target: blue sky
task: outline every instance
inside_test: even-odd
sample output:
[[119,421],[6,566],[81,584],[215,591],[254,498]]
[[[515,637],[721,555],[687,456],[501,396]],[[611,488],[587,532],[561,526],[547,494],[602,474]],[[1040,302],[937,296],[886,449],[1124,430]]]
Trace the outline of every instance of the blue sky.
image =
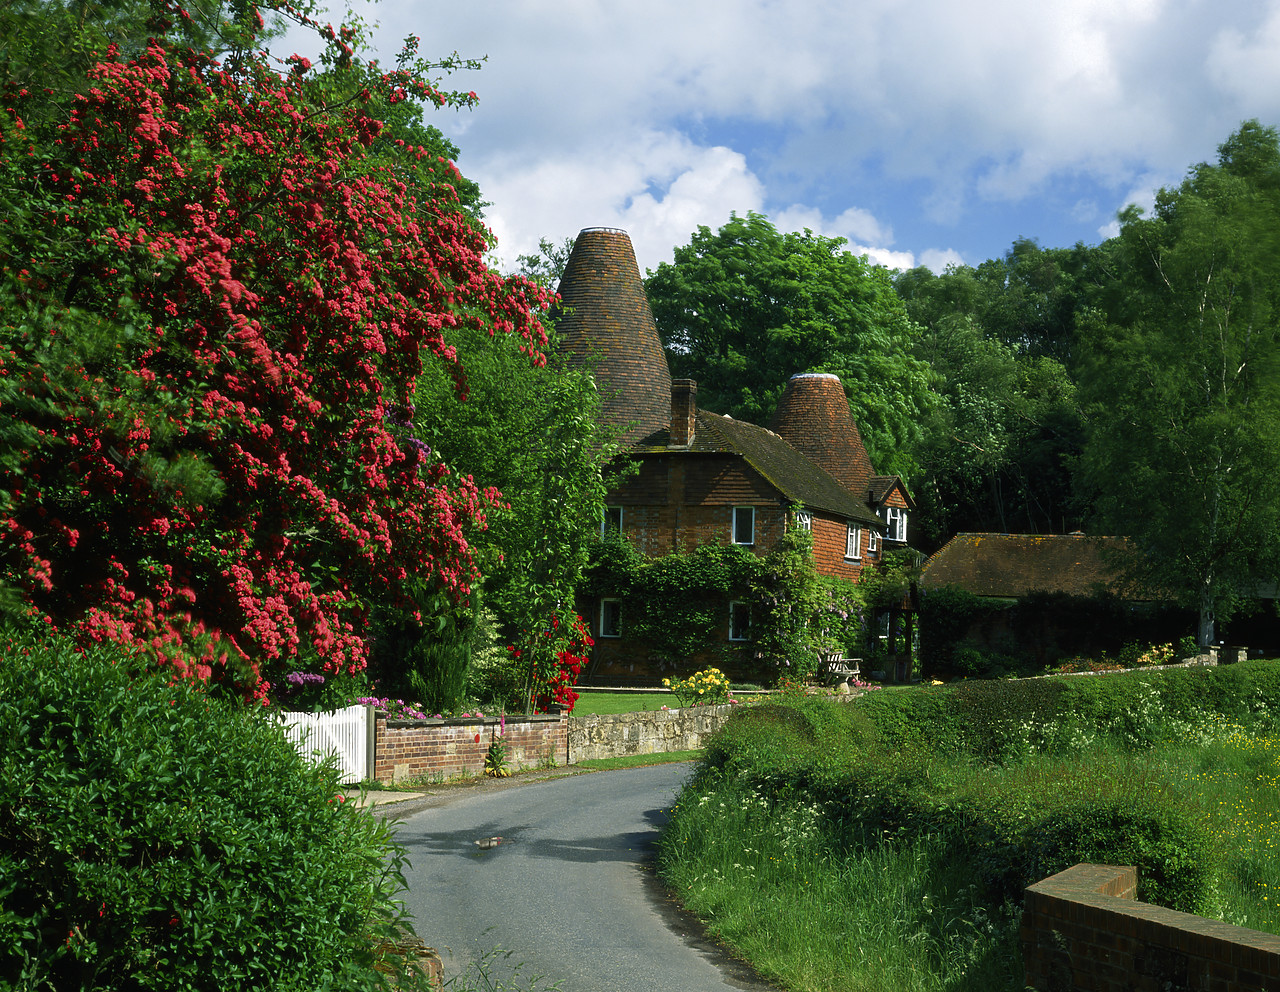
[[846,237],[853,249],[893,268],[979,262],[1003,254],[1017,237],[1031,237],[1047,247],[1102,241],[1125,203],[1149,204],[1156,188],[1177,183],[1191,164],[1215,157],[1216,148],[1245,118],[1280,125],[1280,0],[792,0],[468,0],[438,4],[385,0],[357,10],[373,24],[377,52],[390,64],[405,35],[420,35],[423,55],[488,56],[483,70],[451,76],[453,87],[479,93],[477,109],[430,118],[460,147],[459,168],[483,187],[488,222],[500,241],[494,261],[507,270],[543,236],[556,242],[588,226],[617,226],[630,232],[642,270],[657,266],[700,225],[717,228],[734,212],[765,212],[779,228]]

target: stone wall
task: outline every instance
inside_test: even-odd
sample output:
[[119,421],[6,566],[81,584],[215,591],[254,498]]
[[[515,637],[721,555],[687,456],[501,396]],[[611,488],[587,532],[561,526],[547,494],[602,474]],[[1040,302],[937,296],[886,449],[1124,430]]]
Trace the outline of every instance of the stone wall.
[[1043,992],[1259,992],[1280,989],[1280,937],[1135,901],[1138,874],[1134,868],[1079,864],[1026,889],[1021,934],[1027,988]]
[[[499,731],[499,718],[481,718],[410,720],[388,720],[385,711],[375,713],[375,743],[374,778],[385,785],[418,782],[429,783],[482,775],[489,745]],[[511,771],[563,764],[567,761],[568,719],[565,714],[508,716],[505,721],[506,761]]]
[[737,705],[712,706],[639,712],[615,715],[597,715],[574,717],[569,720],[568,742],[569,764],[587,760],[642,754],[701,749],[708,738],[726,722]]
[[[736,704],[611,715],[572,717],[565,715],[507,716],[503,737],[507,745],[507,763],[511,771],[576,763],[584,760],[701,749],[713,733],[725,724]],[[386,712],[375,712],[374,779],[383,784],[430,783],[483,775],[485,755],[499,728],[499,718],[469,719],[388,720]]]

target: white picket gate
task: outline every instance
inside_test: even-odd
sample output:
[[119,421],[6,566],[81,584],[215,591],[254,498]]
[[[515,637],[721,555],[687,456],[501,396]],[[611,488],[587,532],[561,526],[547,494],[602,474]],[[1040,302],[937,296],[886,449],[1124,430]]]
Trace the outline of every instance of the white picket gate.
[[372,777],[370,768],[371,758],[369,738],[373,717],[372,707],[367,705],[353,705],[340,710],[321,713],[283,712],[279,714],[287,737],[304,757],[313,758],[318,751],[321,755],[335,754],[342,772],[342,784],[353,784]]

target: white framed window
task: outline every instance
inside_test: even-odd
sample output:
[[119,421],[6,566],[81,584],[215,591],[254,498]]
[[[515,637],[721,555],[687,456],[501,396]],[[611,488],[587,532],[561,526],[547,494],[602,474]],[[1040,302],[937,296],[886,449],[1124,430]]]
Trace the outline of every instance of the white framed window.
[[621,601],[617,599],[602,599],[600,604],[599,625],[599,635],[603,638],[621,638]]
[[886,534],[886,540],[904,543],[906,542],[907,519],[907,511],[902,508],[889,506],[885,508]]
[[750,640],[751,616],[750,604],[742,601],[731,601],[729,605],[729,640],[737,642]]
[[732,511],[732,540],[734,544],[747,545],[754,545],[754,528],[755,508],[749,507],[734,507]]
[[812,532],[812,514],[807,511],[795,511],[795,522],[797,529]]
[[878,533],[873,529],[868,529],[867,542],[867,550],[868,554],[872,554],[876,553],[878,549],[879,537]]
[[623,525],[623,506],[606,506],[601,521],[601,538],[606,539],[612,536],[621,536]]
[[847,524],[847,530],[845,559],[861,559],[861,528],[852,524]]

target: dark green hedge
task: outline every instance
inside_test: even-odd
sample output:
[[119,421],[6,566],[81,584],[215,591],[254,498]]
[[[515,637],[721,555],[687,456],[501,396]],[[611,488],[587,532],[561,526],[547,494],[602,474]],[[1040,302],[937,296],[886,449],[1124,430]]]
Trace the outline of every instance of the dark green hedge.
[[400,911],[392,903],[402,856],[381,820],[336,798],[336,771],[306,764],[265,715],[148,673],[103,647],[81,655],[65,642],[0,637],[0,922],[0,987],[101,990],[386,988],[374,970],[370,935],[386,931]]
[[920,615],[921,657],[927,669],[936,674],[986,676],[997,670],[1033,674],[1066,658],[1117,654],[1132,641],[1144,644],[1165,643],[1195,632],[1195,616],[1184,609],[1143,604],[1136,606],[1112,595],[1080,596],[1034,590],[1018,600],[1000,600],[975,596],[956,586],[928,590],[922,597]]

